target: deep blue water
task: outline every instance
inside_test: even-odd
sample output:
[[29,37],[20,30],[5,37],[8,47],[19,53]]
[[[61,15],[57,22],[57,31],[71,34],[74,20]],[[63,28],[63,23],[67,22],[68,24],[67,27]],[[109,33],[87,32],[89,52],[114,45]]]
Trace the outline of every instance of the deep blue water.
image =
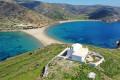
[[80,21],[78,22],[71,22],[65,23],[51,27],[49,27],[46,31],[47,34],[55,39],[57,39],[57,40],[69,43],[79,43],[83,44],[92,45],[99,47],[105,48],[109,48],[111,49],[116,48],[116,45],[115,44],[117,40],[120,40],[120,22],[108,24],[104,22],[100,21]]
[[0,61],[2,61],[6,59],[7,58],[20,54],[28,51],[32,51],[38,49],[38,48],[42,48],[43,46],[40,42],[31,36],[23,32],[0,32]]

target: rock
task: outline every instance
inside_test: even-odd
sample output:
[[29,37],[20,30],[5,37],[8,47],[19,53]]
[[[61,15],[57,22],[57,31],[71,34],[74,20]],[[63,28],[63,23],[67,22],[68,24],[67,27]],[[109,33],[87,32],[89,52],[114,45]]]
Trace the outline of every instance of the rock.
[[117,47],[117,49],[120,49],[120,41],[119,39],[116,43]]
[[104,18],[103,21],[107,23],[109,23],[120,22],[120,15],[112,15],[114,16]]
[[30,52],[29,55],[32,55],[34,53]]

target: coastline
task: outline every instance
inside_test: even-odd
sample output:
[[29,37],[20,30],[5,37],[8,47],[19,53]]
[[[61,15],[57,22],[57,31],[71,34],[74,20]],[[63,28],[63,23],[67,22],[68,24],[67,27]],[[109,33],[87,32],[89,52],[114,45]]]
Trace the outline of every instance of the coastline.
[[[21,31],[26,33],[32,36],[42,43],[44,45],[42,46],[47,46],[48,45],[58,43],[56,44],[61,44],[65,43],[54,39],[47,35],[45,31],[48,27],[43,27],[41,28],[35,29],[21,30]],[[101,21],[99,20],[67,20],[65,21],[59,21],[60,24],[70,22],[83,21]]]
[[[17,31],[21,31],[30,35],[35,38],[43,44],[43,46],[47,46],[48,45],[58,43],[56,44],[61,44],[65,43],[54,39],[47,35],[45,31],[48,27],[43,27],[41,28],[34,29],[22,30],[18,30],[4,31],[0,31],[2,32],[6,32]],[[102,21],[100,20],[67,20],[65,21],[59,21],[60,24],[70,22],[83,21]]]
[[42,46],[47,46],[48,45],[57,43],[58,44],[63,44],[63,42],[61,42],[50,37],[45,33],[45,30],[49,27],[41,27],[43,28],[33,29],[25,30],[21,30],[21,31],[26,33],[32,36],[38,40],[44,45]]
[[82,21],[102,21],[100,20],[66,20],[64,21],[59,21],[60,24],[70,22]]

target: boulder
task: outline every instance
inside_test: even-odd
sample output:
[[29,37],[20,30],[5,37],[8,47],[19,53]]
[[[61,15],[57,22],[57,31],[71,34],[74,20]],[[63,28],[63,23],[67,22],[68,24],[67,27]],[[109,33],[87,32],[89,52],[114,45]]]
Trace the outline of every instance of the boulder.
[[119,48],[120,50],[120,41],[119,39],[116,43],[118,49]]

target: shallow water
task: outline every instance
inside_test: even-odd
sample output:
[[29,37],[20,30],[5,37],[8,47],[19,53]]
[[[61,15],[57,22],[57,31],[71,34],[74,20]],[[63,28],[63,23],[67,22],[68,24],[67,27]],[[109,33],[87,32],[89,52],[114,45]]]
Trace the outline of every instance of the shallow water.
[[7,58],[20,54],[28,51],[32,51],[38,49],[38,48],[42,48],[43,46],[38,40],[31,36],[23,32],[0,32],[0,61],[2,61],[6,59]]
[[77,21],[79,22],[74,22],[62,23],[62,24],[51,27],[49,27],[46,31],[47,35],[51,36],[51,37],[60,41],[66,42],[69,43],[79,43],[84,44],[98,46],[96,47],[108,48],[112,49],[116,48],[116,44],[115,44],[117,40],[120,40],[120,22],[108,24],[104,22],[100,21]]

